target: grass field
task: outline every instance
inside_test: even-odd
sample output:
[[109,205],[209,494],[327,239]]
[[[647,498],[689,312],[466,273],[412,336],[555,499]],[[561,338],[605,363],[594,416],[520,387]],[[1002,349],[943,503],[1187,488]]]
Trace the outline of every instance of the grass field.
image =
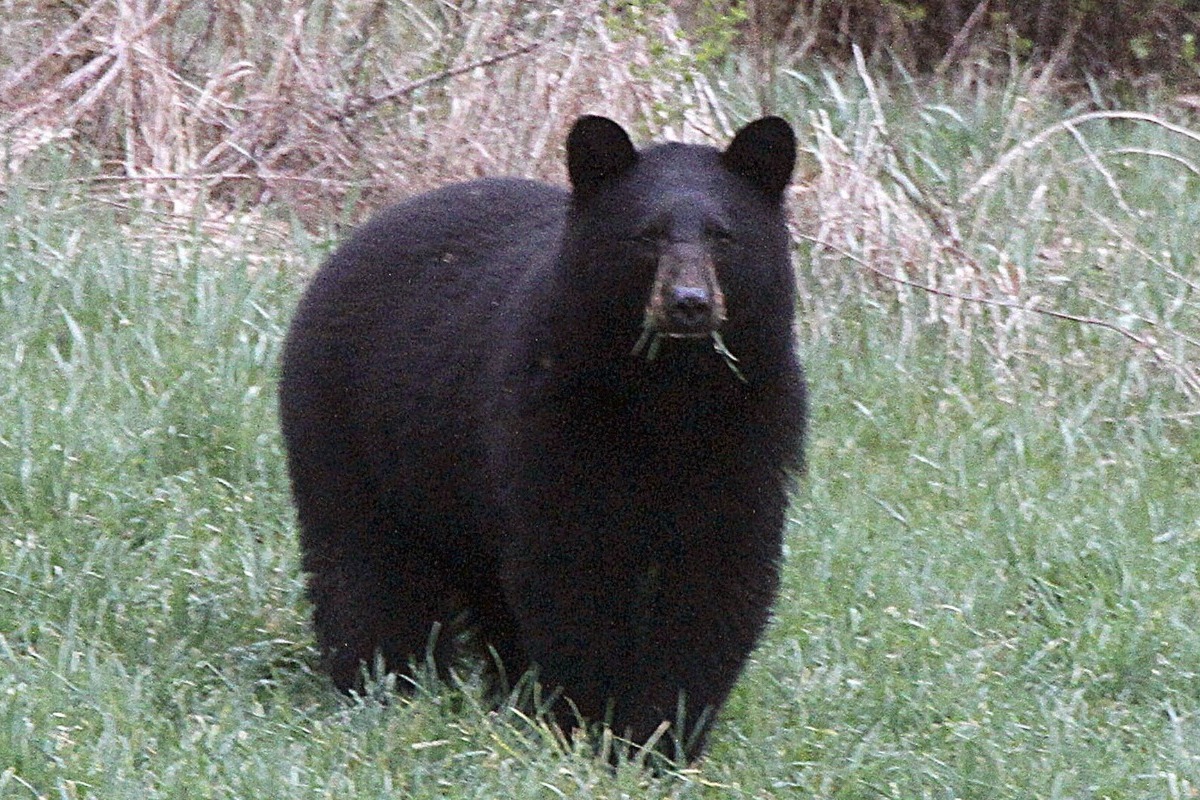
[[[796,196],[797,262],[804,289],[798,319],[813,399],[808,471],[796,496],[778,616],[715,730],[711,753],[695,768],[654,778],[631,763],[612,773],[583,752],[560,753],[546,731],[512,713],[483,709],[469,668],[458,686],[421,686],[411,699],[342,701],[315,671],[274,408],[275,367],[282,335],[303,281],[329,244],[326,236],[252,224],[214,235],[110,204],[80,181],[88,167],[41,162],[6,187],[0,200],[0,798],[728,797],[931,798],[1183,798],[1200,796],[1200,418],[1191,384],[1200,329],[1200,145],[1157,121],[1100,118],[1068,124],[1005,163],[1005,154],[1074,114],[1048,100],[1031,105],[1007,89],[915,98],[854,79],[796,74],[779,108],[798,122],[817,174]],[[905,178],[919,196],[948,198],[960,249],[923,250],[908,234],[930,228],[898,201]],[[855,176],[889,187],[855,226],[821,207],[820,176],[833,176],[852,194]],[[890,282],[869,267],[957,295],[985,295],[1008,305],[985,305]],[[1038,306],[1120,328],[1020,311],[1011,305]]]

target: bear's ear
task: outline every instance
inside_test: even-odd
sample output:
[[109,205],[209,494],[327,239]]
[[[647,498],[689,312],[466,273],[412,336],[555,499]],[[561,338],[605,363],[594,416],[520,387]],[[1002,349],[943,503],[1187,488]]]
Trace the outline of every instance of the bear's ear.
[[722,161],[726,168],[756,184],[772,197],[779,198],[789,182],[795,165],[796,155],[796,137],[788,121],[776,116],[768,116],[750,123],[738,131],[730,145],[722,154]]
[[638,154],[625,130],[616,122],[601,116],[588,115],[578,118],[568,136],[566,145],[568,174],[573,188],[578,192],[588,193],[594,190],[604,181],[620,174],[633,167],[638,159]]

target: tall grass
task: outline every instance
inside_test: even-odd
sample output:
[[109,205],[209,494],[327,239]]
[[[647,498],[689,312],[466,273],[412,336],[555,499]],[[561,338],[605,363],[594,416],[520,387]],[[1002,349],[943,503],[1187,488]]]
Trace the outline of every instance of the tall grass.
[[[801,218],[797,238],[814,247],[813,279],[827,292],[871,296],[905,310],[901,334],[909,338],[931,325],[943,332],[948,347],[964,359],[982,348],[1000,375],[1018,383],[1045,362],[1088,368],[1092,341],[1123,352],[1143,391],[1161,387],[1200,401],[1200,381],[1192,219],[1200,176],[1200,134],[1169,109],[1079,112],[1035,91],[1030,73],[1016,73],[998,90],[950,85],[877,84],[860,59],[853,73],[791,73],[777,84],[780,104],[807,109],[814,176],[796,192]],[[821,307],[809,307],[805,316],[811,326],[826,318]]]
[[[0,79],[0,144],[6,155],[5,181],[27,173],[43,154],[71,152],[79,174],[115,202],[154,212],[176,231],[198,223],[236,248],[246,230],[271,230],[281,243],[292,233],[275,211],[282,208],[313,232],[353,220],[390,198],[480,174],[516,174],[562,181],[560,142],[577,113],[604,112],[632,125],[644,136],[720,142],[736,123],[770,110],[786,113],[800,127],[812,168],[796,192],[797,238],[816,245],[817,278],[835,292],[868,292],[887,302],[918,303],[962,357],[982,346],[1012,378],[1028,372],[1027,356],[1055,347],[1040,332],[1065,324],[1112,341],[1151,382],[1200,400],[1193,280],[1188,277],[1189,211],[1200,169],[1200,133],[1170,96],[1136,112],[1062,107],[1044,68],[1014,64],[997,85],[995,69],[966,58],[941,81],[897,80],[880,84],[857,49],[852,70],[814,69],[779,51],[769,59],[735,57],[727,41],[742,19],[731,11],[685,27],[663,3],[402,3],[290,0],[281,13],[230,2],[201,7],[175,1],[98,0],[70,9],[17,4],[5,21],[7,70]],[[1154,273],[1152,297],[1127,298],[1124,288],[1143,273]],[[1050,205],[1063,206],[1078,223],[1059,225]],[[694,41],[689,31],[706,31],[724,44]],[[1156,246],[1165,226],[1173,231],[1167,248]]]
[[199,5],[177,0],[95,0],[78,8],[17,3],[4,27],[9,35],[0,52],[12,60],[0,77],[0,134],[10,171],[47,145],[67,143],[101,162],[106,173],[124,178],[140,200],[185,215],[214,199],[221,205],[283,200],[311,224],[336,216],[346,205],[420,190],[448,180],[515,170],[530,176],[559,175],[558,145],[575,116],[601,105],[617,116],[695,131],[712,129],[715,107],[703,76],[661,68],[660,59],[671,57],[690,64],[690,45],[671,16],[603,2],[469,3],[287,0],[282,7],[226,2]]
[[[250,253],[222,247],[200,230],[163,240],[157,220],[102,203],[52,166],[4,196],[0,304],[0,795],[20,797],[624,797],[1190,797],[1200,786],[1200,636],[1193,622],[1200,610],[1200,493],[1194,478],[1200,447],[1193,407],[1171,378],[1131,359],[1124,340],[1094,326],[1044,319],[1014,374],[996,367],[992,328],[975,327],[961,350],[931,296],[866,290],[873,274],[836,255],[810,243],[800,259],[804,290],[800,321],[814,398],[809,470],[793,511],[784,588],[775,623],[716,730],[712,752],[698,768],[656,778],[630,764],[613,774],[584,752],[560,753],[549,733],[511,713],[480,707],[478,680],[468,665],[458,686],[422,685],[413,697],[345,704],[314,670],[273,408],[273,372],[281,335],[306,270],[324,250],[298,231],[288,253],[260,241]],[[1141,250],[1115,248],[1092,291],[1121,275],[1121,298],[1146,316],[1154,298],[1180,296],[1170,274],[1136,269]],[[1192,243],[1175,224],[1161,174],[1125,183],[1126,197],[1155,197],[1159,223],[1138,231],[1142,248],[1154,253]],[[1104,180],[1069,183],[1076,204],[1047,202],[1045,225],[1071,236],[1091,223],[1078,210],[1110,196]],[[940,131],[919,115],[894,134],[932,142]],[[980,228],[997,242],[1019,235],[1004,217]],[[1110,133],[1115,150],[1147,132],[1131,126]],[[1047,183],[1065,155],[1041,161]],[[1195,264],[1184,260],[1177,273],[1191,282]],[[1066,286],[1056,300],[1083,303]],[[817,99],[832,119],[837,105]]]

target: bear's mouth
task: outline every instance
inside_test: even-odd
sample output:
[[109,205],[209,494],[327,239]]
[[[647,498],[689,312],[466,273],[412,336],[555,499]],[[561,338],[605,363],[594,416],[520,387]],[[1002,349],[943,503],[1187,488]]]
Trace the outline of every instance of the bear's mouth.
[[654,361],[658,356],[664,339],[695,339],[710,338],[713,351],[720,355],[728,367],[741,382],[748,383],[738,364],[739,360],[726,345],[720,331],[715,328],[705,331],[683,333],[662,330],[657,327],[653,314],[647,308],[641,333],[630,354],[635,357],[643,357],[647,362]]
[[644,310],[641,333],[630,354],[652,362],[658,355],[664,339],[710,339],[713,349],[740,380],[747,381],[737,365],[738,359],[725,344],[719,329],[727,318],[726,301],[711,253],[703,246],[692,242],[672,242],[660,254],[650,295]]

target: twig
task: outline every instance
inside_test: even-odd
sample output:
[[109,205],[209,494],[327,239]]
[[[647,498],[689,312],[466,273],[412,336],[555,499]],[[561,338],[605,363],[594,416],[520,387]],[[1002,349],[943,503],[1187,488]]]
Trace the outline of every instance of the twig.
[[544,42],[534,41],[515,48],[485,57],[414,80],[385,92],[365,98],[349,98],[340,111],[330,115],[329,120],[335,122],[344,122],[352,119],[362,113],[385,103],[393,102],[408,96],[422,88],[477,69],[487,67],[534,51],[543,46]]
[[953,39],[945,54],[934,69],[934,75],[939,78],[943,76],[950,66],[959,60],[967,45],[975,29],[984,18],[991,0],[982,0],[973,11]]

